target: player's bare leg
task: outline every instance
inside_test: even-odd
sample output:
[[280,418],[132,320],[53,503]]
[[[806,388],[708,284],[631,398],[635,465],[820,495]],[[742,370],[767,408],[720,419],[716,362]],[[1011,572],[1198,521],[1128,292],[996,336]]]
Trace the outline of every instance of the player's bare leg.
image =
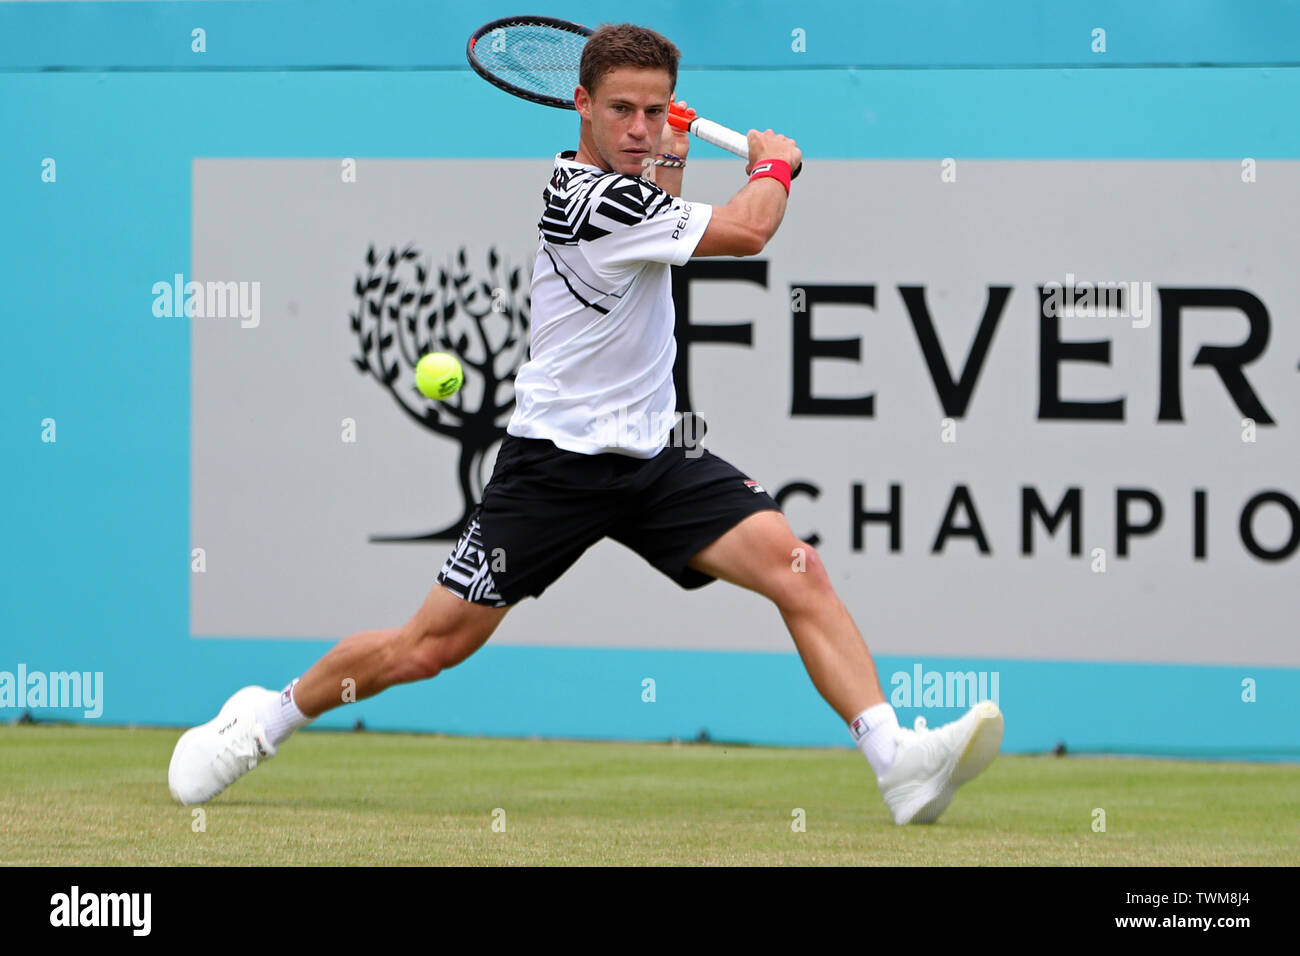
[[1003,715],[992,702],[980,702],[963,717],[932,732],[919,723],[916,731],[900,728],[892,709],[885,701],[873,659],[814,549],[794,536],[782,514],[773,510],[752,514],[694,556],[689,564],[695,569],[765,595],[777,605],[813,683],[830,706],[848,723],[855,740],[876,773],[878,785],[896,823],[934,822],[950,803],[957,788],[983,770],[996,756],[1002,740]]
[[349,700],[362,700],[393,685],[432,678],[445,669],[464,661],[487,641],[510,608],[494,608],[467,602],[436,583],[415,615],[403,627],[357,633],[339,642],[299,679],[292,694],[303,715],[313,718]]
[[689,564],[697,570],[763,594],[776,604],[792,636],[803,663],[820,694],[846,723],[868,708],[885,701],[871,654],[844,604],[835,593],[829,577],[815,550],[794,535],[781,512],[763,511],[751,515],[693,557]]
[[468,603],[440,585],[435,585],[416,614],[403,627],[357,633],[338,643],[299,680],[279,692],[251,685],[233,694],[214,719],[185,733],[176,745],[168,772],[169,787],[175,799],[187,805],[206,802],[261,762],[275,755],[280,744],[294,731],[327,710],[352,701],[370,697],[395,684],[430,678],[464,660],[487,641],[508,610]]

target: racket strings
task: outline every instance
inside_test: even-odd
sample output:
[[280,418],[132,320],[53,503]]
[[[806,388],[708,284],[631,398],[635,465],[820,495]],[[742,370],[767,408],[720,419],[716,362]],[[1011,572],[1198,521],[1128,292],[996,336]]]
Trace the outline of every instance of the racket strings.
[[474,44],[473,55],[482,67],[506,82],[535,94],[571,100],[578,74],[582,51],[588,38],[584,36],[533,24],[504,25],[481,36]]

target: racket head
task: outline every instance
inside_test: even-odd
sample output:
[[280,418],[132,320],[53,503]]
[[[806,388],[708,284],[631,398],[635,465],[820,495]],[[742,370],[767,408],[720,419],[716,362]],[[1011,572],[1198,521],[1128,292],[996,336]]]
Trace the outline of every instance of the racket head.
[[578,83],[581,54],[587,39],[594,31],[582,25],[561,19],[542,16],[515,16],[497,19],[478,28],[467,42],[466,54],[470,66],[481,77],[506,92],[541,105],[574,110],[573,93]]

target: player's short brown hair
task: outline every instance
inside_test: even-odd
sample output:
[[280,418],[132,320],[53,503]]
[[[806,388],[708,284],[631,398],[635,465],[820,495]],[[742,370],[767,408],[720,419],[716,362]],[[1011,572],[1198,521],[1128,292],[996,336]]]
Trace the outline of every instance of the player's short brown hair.
[[578,82],[594,97],[597,82],[615,68],[627,66],[638,68],[661,69],[667,72],[670,78],[670,92],[675,90],[680,52],[672,42],[655,31],[628,23],[615,25],[603,24],[586,40],[581,57]]

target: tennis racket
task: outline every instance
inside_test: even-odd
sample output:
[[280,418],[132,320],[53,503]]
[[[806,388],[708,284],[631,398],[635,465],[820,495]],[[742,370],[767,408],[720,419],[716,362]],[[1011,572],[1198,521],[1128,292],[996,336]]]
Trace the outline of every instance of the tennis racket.
[[[540,105],[574,110],[573,92],[578,83],[581,54],[587,39],[594,31],[579,24],[545,16],[518,16],[494,20],[478,28],[467,42],[467,58],[470,65],[481,77],[504,91]],[[748,160],[749,149],[746,135],[698,115],[694,108],[681,110],[671,103],[667,122],[677,129],[689,131],[693,136]],[[793,179],[802,170],[802,163],[790,173]]]

